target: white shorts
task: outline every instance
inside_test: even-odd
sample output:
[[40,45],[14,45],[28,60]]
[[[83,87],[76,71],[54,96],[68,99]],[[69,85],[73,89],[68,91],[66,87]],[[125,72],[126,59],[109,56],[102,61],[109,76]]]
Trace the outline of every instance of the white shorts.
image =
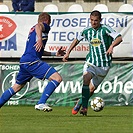
[[83,69],[83,74],[86,74],[84,73],[89,72],[92,76],[91,82],[95,87],[96,89],[99,85],[103,80],[106,76],[110,68],[109,66],[107,67],[98,67],[94,65],[90,64],[89,64],[85,62]]

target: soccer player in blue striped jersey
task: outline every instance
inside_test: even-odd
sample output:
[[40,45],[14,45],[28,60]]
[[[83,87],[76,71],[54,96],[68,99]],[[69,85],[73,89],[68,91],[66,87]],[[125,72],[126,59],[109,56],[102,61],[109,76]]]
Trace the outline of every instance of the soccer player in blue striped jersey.
[[26,47],[24,53],[20,59],[20,69],[18,74],[16,78],[16,83],[11,87],[4,92],[0,98],[0,107],[2,107],[12,96],[16,94],[16,92],[20,91],[26,83],[30,81],[33,77],[35,77],[42,80],[47,79],[49,80],[49,82],[46,87],[45,87],[41,97],[37,104],[36,106],[35,104],[35,109],[39,110],[48,111],[46,112],[52,111],[52,108],[47,105],[46,102],[47,100],[54,91],[58,86],[62,80],[62,78],[58,72],[51,66],[45,62],[44,62],[41,60],[42,56],[46,55],[49,56],[54,55],[58,56],[62,56],[66,53],[64,52],[66,51],[62,50],[62,46],[56,53],[54,52],[48,52],[44,50],[48,39],[48,34],[50,30],[50,25],[49,27],[51,20],[51,16],[47,13],[43,12],[42,14],[41,12],[38,18],[38,23],[34,26],[31,29],[29,33],[28,38],[26,43]]
[[[75,39],[74,40],[71,44],[63,58],[63,61],[67,61],[70,53],[75,46],[79,44],[79,42],[85,38],[88,42],[89,46],[89,52],[86,57],[86,59],[83,70],[83,81],[82,94],[82,98],[78,100],[75,106],[72,110],[72,114],[77,114],[80,110],[80,114],[87,115],[88,103],[89,99],[93,94],[95,90],[98,86],[103,80],[107,74],[111,66],[112,58],[113,48],[118,45],[122,42],[122,38],[121,34],[116,32],[115,30],[108,26],[100,23],[102,19],[101,17],[101,13],[98,11],[96,10],[91,12],[90,17],[91,26],[86,28],[81,31],[80,35]],[[81,107],[81,111],[80,109]]]

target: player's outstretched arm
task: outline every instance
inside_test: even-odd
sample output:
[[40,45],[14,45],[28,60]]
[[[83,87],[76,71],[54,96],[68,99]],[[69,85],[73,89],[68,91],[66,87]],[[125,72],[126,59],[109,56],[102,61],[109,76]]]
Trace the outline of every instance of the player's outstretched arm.
[[63,58],[62,61],[66,62],[67,60],[68,62],[69,55],[73,49],[79,42],[76,38],[71,44]]

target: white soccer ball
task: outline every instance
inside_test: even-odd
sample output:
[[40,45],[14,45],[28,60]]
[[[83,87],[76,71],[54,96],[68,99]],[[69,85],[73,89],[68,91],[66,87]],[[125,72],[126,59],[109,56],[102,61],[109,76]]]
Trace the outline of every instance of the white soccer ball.
[[99,112],[99,111],[103,110],[103,109],[105,105],[104,100],[103,99],[99,97],[96,97],[92,99],[90,103],[91,107],[95,112]]

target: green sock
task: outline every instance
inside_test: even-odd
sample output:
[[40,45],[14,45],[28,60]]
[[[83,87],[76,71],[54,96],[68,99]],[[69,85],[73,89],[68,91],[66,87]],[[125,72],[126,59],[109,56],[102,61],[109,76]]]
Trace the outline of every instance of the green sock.
[[82,107],[84,108],[88,108],[88,101],[90,97],[90,90],[88,85],[83,85],[82,90]]

